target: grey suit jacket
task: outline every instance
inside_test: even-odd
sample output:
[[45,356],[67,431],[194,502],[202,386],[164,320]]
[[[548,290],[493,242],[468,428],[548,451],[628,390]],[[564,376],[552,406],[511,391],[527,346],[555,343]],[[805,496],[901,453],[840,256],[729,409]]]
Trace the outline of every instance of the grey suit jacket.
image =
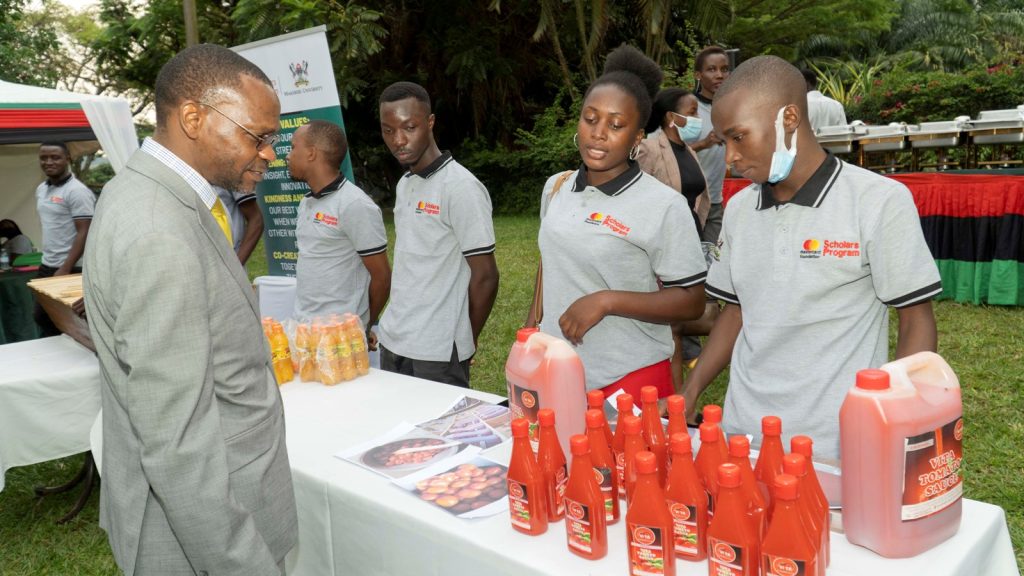
[[106,529],[117,565],[127,574],[277,575],[279,563],[296,541],[297,526],[293,491],[285,441],[283,410],[251,285],[217,224],[194,190],[169,168],[140,149],[130,159],[125,169],[106,185],[98,203],[86,245],[84,287],[89,324],[101,366],[103,421],[103,476],[99,523]]

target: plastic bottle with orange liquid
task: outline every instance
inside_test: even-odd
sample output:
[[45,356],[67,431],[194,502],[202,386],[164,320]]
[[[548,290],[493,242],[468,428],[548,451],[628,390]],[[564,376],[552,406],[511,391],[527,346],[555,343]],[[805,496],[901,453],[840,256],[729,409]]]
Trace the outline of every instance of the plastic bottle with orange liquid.
[[674,549],[677,557],[693,561],[703,560],[707,554],[708,495],[698,476],[692,457],[692,449],[690,437],[685,433],[677,433],[669,437],[669,442],[673,465],[667,478],[666,491],[667,504],[673,520],[674,536]]
[[507,473],[508,501],[510,508],[510,519],[513,528],[526,534],[537,535],[544,533],[548,527],[548,519],[546,509],[546,492],[544,486],[544,476],[530,444],[529,435],[529,422],[521,417],[510,422],[513,439],[513,446]]
[[616,403],[618,415],[617,423],[612,442],[612,452],[615,459],[616,465],[617,484],[620,498],[626,499],[624,468],[625,459],[624,452],[624,442],[625,434],[621,425],[623,415],[632,415],[633,399],[632,395],[624,393],[616,396]]
[[759,487],[750,462],[750,450],[749,441],[746,436],[734,435],[729,438],[729,455],[728,462],[734,464],[740,469],[741,479],[741,487],[749,506],[749,512],[758,530],[758,537],[763,539],[767,526],[767,503]]
[[627,506],[631,503],[637,478],[635,463],[636,455],[648,449],[642,435],[641,418],[630,414],[619,416],[619,425],[622,429],[624,434],[623,457],[624,461],[623,470]]
[[713,518],[716,512],[718,489],[718,469],[720,465],[726,462],[718,446],[720,437],[717,423],[704,423],[700,424],[699,431],[701,442],[695,461],[695,465],[700,479],[710,497],[708,514],[709,518]]
[[815,534],[810,530],[797,503],[799,492],[799,482],[793,476],[786,474],[776,475],[772,498],[776,501],[775,514],[761,546],[762,569],[764,576],[813,576],[825,574],[819,563],[820,556],[819,543]]
[[368,374],[370,366],[369,361],[369,355],[365,338],[365,333],[361,327],[358,317],[353,316],[345,320],[343,325],[349,341],[357,374],[359,376]]
[[596,467],[591,458],[590,440],[584,435],[573,435],[570,439],[570,448],[572,455],[572,463],[565,495],[566,516],[565,521],[568,548],[573,553],[584,558],[594,560],[604,557],[607,553],[607,522],[605,512],[605,497],[597,480]]
[[642,451],[635,456],[635,465],[637,477],[635,491],[626,515],[627,553],[631,576],[675,576],[675,559],[672,516],[669,512],[666,497],[660,483],[657,468],[657,457],[652,452]]
[[555,412],[550,409],[543,409],[538,412],[539,432],[539,439],[537,455],[538,462],[544,475],[546,498],[546,505],[549,521],[554,522],[562,519],[564,512],[563,498],[568,477],[567,465],[565,456],[561,449],[555,430]]
[[806,476],[803,481],[807,484],[805,497],[812,498],[824,515],[824,526],[825,536],[823,540],[825,563],[826,567],[830,562],[830,529],[831,521],[830,506],[818,478],[817,472],[813,465],[813,441],[810,437],[803,435],[796,435],[791,438],[791,453],[804,456],[806,463]]
[[589,440],[591,456],[595,471],[601,479],[600,485],[604,499],[604,506],[607,524],[612,524],[618,521],[620,517],[620,510],[615,465],[615,461],[609,446],[605,443],[603,431],[607,426],[603,411],[595,409],[587,410],[585,418],[587,426],[586,435]]
[[[815,539],[819,557],[817,563],[822,573],[828,562],[828,554],[829,538],[827,508],[823,511],[809,492],[807,488],[808,484],[808,462],[802,454],[790,453],[783,458],[783,473],[795,478],[798,483],[799,495],[796,500],[796,504],[803,516],[809,531]],[[772,515],[772,521],[774,521],[775,506],[779,503],[773,498]]]
[[782,420],[776,416],[764,416],[762,420],[762,440],[756,465],[754,471],[759,481],[766,486],[774,486],[774,476],[782,473],[782,460],[785,455],[781,437],[782,431]]
[[723,410],[721,406],[713,404],[709,404],[704,406],[702,410],[702,423],[714,424],[718,426],[718,436],[719,438],[718,447],[721,453],[723,462],[728,458],[728,447],[722,424],[723,414]]
[[[587,404],[588,410],[593,409],[600,410],[604,415],[604,406],[605,402],[604,393],[600,390],[592,390],[587,393]],[[606,442],[611,448],[613,437],[611,427],[605,422],[604,433],[606,437]]]
[[340,364],[338,358],[338,346],[336,332],[328,326],[321,327],[316,356],[317,362],[317,369],[320,381],[326,385],[336,385],[342,381]]
[[670,395],[666,400],[668,418],[668,422],[666,430],[666,437],[670,439],[674,434],[681,433],[688,434],[688,429],[685,419],[685,400],[683,396],[679,395]]
[[660,483],[664,486],[667,469],[667,447],[666,438],[658,407],[658,389],[653,386],[643,386],[641,390],[642,410],[642,434],[649,450],[655,454],[658,459],[658,471]]
[[739,468],[735,464],[726,463],[719,466],[717,482],[719,489],[716,511],[708,529],[708,576],[719,576],[726,573],[732,576],[758,576],[761,558],[757,530],[747,513],[747,503],[741,487],[741,476]]
[[277,322],[272,323],[270,343],[272,354],[272,363],[277,381],[279,386],[291,381],[294,377],[290,348],[287,337],[284,332],[281,324]]

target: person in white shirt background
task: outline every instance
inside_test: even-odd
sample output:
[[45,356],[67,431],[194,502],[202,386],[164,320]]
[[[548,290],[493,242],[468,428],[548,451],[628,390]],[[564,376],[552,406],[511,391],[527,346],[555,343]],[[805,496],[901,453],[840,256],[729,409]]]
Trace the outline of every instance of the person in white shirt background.
[[808,114],[812,130],[816,131],[822,127],[844,125],[848,124],[843,104],[823,94],[817,89],[818,77],[812,70],[801,70],[807,86]]

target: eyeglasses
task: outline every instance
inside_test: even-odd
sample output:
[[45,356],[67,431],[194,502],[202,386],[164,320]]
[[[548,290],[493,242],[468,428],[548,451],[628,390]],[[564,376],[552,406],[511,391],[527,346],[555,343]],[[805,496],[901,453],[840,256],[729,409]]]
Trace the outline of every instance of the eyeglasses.
[[281,140],[282,136],[276,133],[263,136],[259,136],[214,106],[204,102],[200,102],[200,104],[212,109],[242,130],[256,141],[256,150],[260,151],[269,146],[271,147]]

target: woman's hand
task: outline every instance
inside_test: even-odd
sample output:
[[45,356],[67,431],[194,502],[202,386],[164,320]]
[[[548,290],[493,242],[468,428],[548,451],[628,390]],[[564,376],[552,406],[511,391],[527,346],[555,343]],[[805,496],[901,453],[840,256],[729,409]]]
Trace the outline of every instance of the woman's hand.
[[609,313],[608,291],[600,291],[578,298],[563,314],[559,320],[559,326],[564,337],[571,343],[575,345],[581,344],[583,336]]

